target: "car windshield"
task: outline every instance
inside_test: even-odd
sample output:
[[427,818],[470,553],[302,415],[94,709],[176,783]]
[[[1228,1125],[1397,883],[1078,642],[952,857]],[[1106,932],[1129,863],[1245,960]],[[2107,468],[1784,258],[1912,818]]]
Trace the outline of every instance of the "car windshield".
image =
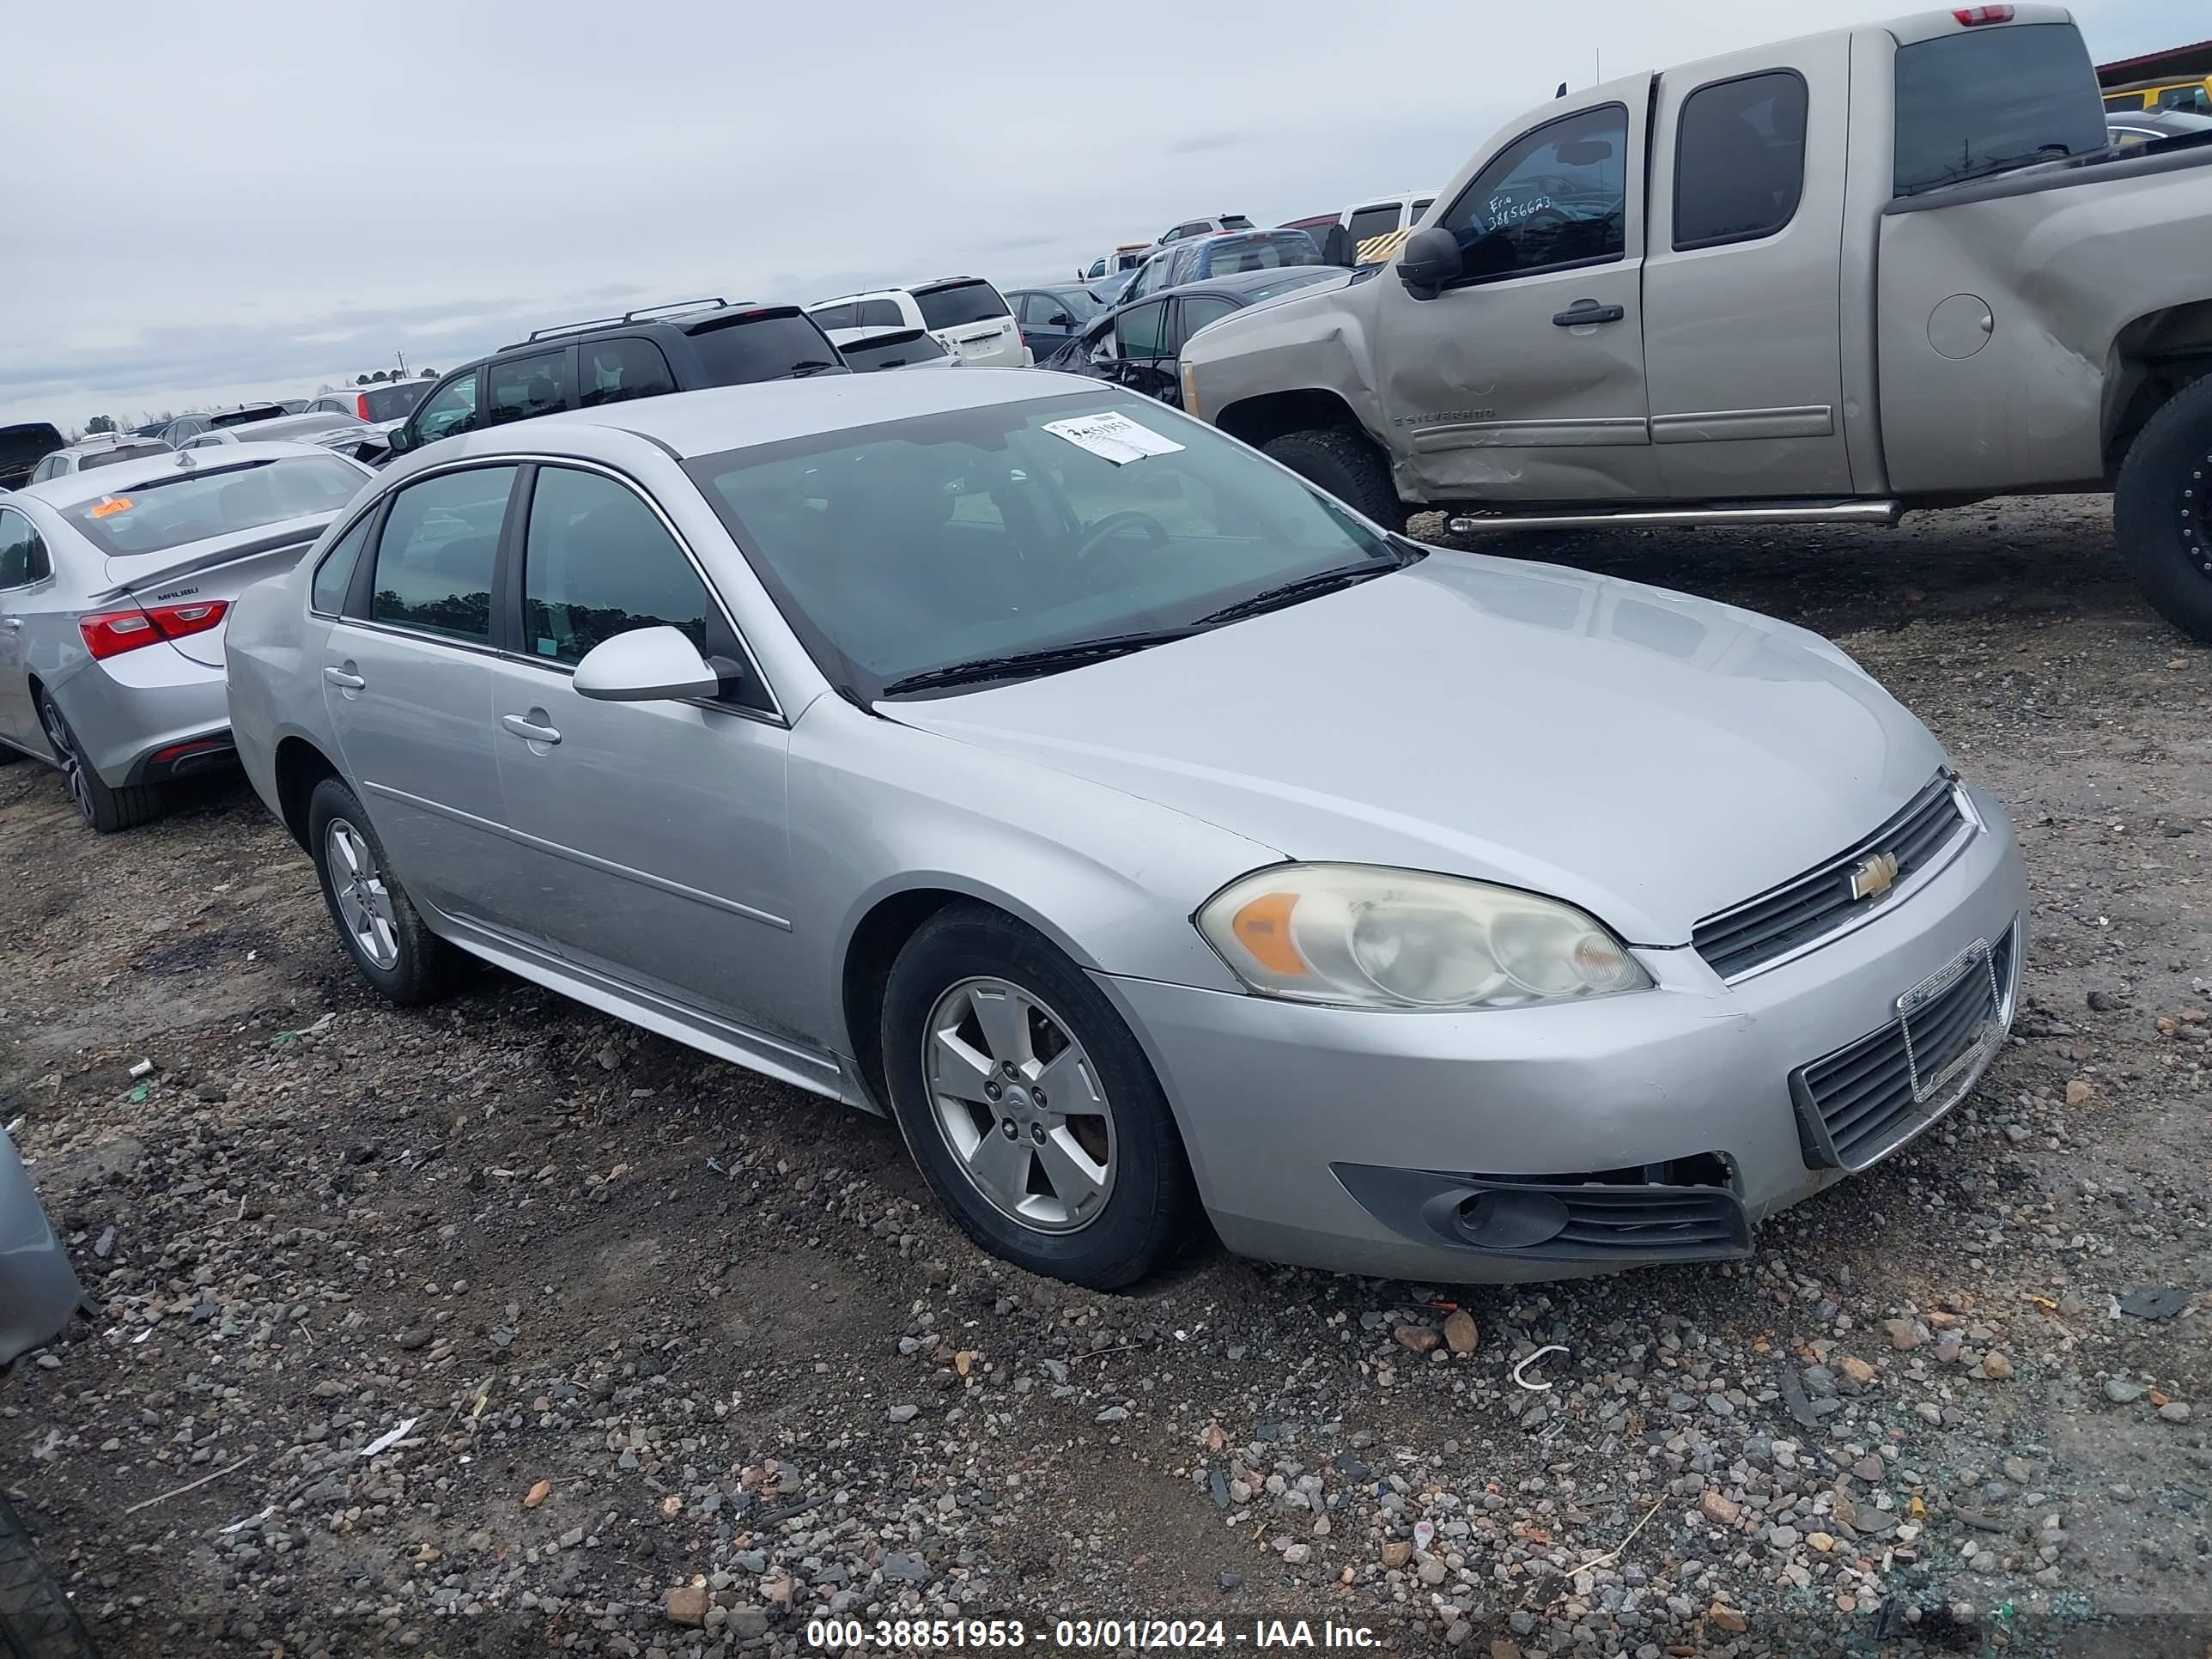
[[852,342],[840,347],[840,352],[848,366],[859,371],[896,368],[945,356],[943,347],[923,331],[911,330]]
[[252,406],[211,415],[207,417],[208,422],[213,428],[226,428],[282,416],[289,413],[281,404],[271,404],[264,405]]
[[367,482],[362,471],[333,456],[304,453],[294,458],[179,470],[119,487],[111,493],[63,509],[62,516],[106,555],[125,556],[156,552],[301,517],[335,513]]
[[357,388],[356,396],[366,401],[367,420],[379,422],[403,419],[418,404],[432,384],[428,379],[411,382]]
[[1008,307],[989,283],[976,279],[915,292],[914,296],[927,329],[936,331],[1008,316]]
[[1894,192],[1907,196],[2020,167],[2100,151],[2107,144],[2103,108],[2094,68],[2079,32],[2069,22],[1974,28],[1903,46],[1895,58]]
[[940,413],[696,459],[685,464],[827,675],[870,701],[900,682],[964,664],[1215,624],[1214,613],[1291,584],[1343,570],[1349,579],[1396,568],[1400,554],[1385,538],[1291,475],[1210,428],[1115,388]]
[[688,331],[709,385],[722,386],[752,383],[842,370],[842,363],[814,319],[799,312],[762,312],[697,325]]
[[170,447],[163,443],[134,443],[118,445],[107,449],[85,452],[79,458],[79,471],[84,471],[167,452]]

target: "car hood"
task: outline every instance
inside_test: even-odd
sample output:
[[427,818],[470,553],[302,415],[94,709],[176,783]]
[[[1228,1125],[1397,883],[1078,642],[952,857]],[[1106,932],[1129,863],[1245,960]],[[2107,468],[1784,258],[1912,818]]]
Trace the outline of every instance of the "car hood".
[[1902,807],[1944,763],[1939,746],[1917,720],[1839,651],[1806,630],[1726,605],[1581,572],[1437,550],[1411,568],[1188,639],[1048,678],[944,698],[879,703],[888,718],[1152,799],[1300,860],[1359,861],[1468,875],[1553,895],[1583,906],[1638,945],[1681,945],[1698,920],[1757,894],[1840,852]]

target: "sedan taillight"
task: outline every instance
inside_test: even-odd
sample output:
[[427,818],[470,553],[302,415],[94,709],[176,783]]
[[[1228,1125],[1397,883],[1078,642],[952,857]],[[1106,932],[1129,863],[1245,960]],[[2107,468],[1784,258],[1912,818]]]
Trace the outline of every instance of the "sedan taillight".
[[356,395],[357,412],[358,418],[365,422],[370,421],[368,398],[367,393],[360,393]]
[[92,657],[102,660],[161,641],[179,639],[212,629],[221,623],[228,610],[228,601],[212,600],[192,603],[118,610],[88,615],[78,619],[78,628]]

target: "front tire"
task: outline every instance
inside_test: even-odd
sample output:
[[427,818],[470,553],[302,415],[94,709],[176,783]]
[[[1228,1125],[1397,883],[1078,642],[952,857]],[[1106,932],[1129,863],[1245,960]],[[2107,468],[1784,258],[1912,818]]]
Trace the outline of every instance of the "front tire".
[[1141,1048],[1110,1003],[1073,963],[1036,932],[985,905],[961,903],[936,913],[914,934],[892,966],[881,1013],[881,1038],[892,1108],[926,1179],[960,1224],[981,1248],[1030,1271],[1098,1289],[1118,1289],[1142,1279],[1173,1258],[1197,1231],[1200,1210],[1186,1155],[1164,1093]]
[[1338,427],[1285,434],[1261,445],[1262,452],[1389,531],[1404,533],[1408,510],[1398,496],[1387,462],[1377,447],[1364,434]]
[[0,1498],[0,1654],[9,1659],[98,1659],[98,1650],[70,1600],[41,1563],[27,1528],[4,1498]]
[[2188,386],[2151,417],[2130,447],[2117,483],[2114,506],[2115,532],[2124,556],[2146,599],[2171,624],[2197,641],[2212,642],[2212,375]]
[[386,999],[401,1006],[418,1006],[435,1000],[451,986],[459,956],[454,947],[428,930],[394,876],[380,840],[352,790],[334,776],[319,782],[308,802],[308,842],[325,903],[343,945],[365,979]]
[[111,834],[141,825],[160,815],[160,799],[154,787],[143,785],[112,787],[105,783],[93,769],[50,691],[41,689],[39,702],[40,720],[81,817],[99,834]]

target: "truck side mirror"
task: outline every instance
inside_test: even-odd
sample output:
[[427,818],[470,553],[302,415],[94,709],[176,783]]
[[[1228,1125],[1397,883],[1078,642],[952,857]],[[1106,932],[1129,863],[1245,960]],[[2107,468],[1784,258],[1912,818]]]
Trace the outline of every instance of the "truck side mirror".
[[1461,250],[1454,234],[1439,227],[1414,231],[1407,239],[1395,268],[1400,279],[1411,296],[1421,301],[1433,299],[1462,272]]

